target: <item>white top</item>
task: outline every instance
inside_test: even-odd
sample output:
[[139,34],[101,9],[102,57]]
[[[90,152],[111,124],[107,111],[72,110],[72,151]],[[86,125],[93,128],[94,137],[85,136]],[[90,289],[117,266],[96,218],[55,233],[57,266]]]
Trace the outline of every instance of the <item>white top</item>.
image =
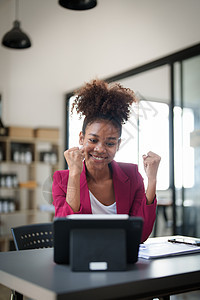
[[96,199],[94,195],[89,191],[90,199],[91,202],[92,214],[117,214],[116,203],[115,201],[113,204],[112,204],[108,206],[104,205]]

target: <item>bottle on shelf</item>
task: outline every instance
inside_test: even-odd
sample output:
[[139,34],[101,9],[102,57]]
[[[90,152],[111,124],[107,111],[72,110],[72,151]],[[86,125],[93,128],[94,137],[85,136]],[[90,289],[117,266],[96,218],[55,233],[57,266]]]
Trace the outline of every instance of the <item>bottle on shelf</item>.
[[25,152],[25,163],[30,164],[32,161],[32,153],[30,147],[26,147]]
[[2,119],[2,103],[1,94],[0,97],[0,136],[4,136],[7,135],[7,129],[4,125]]
[[22,163],[31,164],[33,160],[32,154],[31,147],[30,147],[26,145],[21,145],[17,143],[14,143],[12,146],[12,160],[16,163]]
[[0,162],[3,161],[3,149],[0,145]]
[[16,207],[15,200],[14,198],[0,198],[0,213],[7,213],[16,211]]
[[3,188],[17,188],[18,186],[18,179],[17,174],[13,173],[0,173],[0,187]]
[[17,143],[14,147],[13,152],[13,161],[17,163],[21,162],[20,161],[20,151],[19,146]]

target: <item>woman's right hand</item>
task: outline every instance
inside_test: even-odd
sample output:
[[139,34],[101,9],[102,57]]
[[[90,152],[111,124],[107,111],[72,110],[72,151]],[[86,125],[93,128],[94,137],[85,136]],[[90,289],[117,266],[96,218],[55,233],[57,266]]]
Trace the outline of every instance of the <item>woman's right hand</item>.
[[81,174],[81,173],[83,169],[84,150],[83,148],[79,149],[79,147],[74,147],[65,151],[64,154],[65,159],[68,165],[69,170],[71,175],[77,175]]

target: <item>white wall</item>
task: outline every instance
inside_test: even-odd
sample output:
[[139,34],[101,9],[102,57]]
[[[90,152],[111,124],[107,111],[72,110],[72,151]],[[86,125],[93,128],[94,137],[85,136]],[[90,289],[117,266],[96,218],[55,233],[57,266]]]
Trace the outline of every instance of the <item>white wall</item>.
[[[91,10],[81,12],[68,10],[59,6],[57,0],[20,0],[20,13],[21,27],[31,37],[33,46],[25,50],[16,50],[0,47],[0,91],[3,97],[3,120],[6,125],[31,126],[35,127],[42,126],[53,126],[62,128],[64,119],[64,96],[66,92],[70,91],[96,76],[103,78],[114,75],[153,60],[190,46],[200,42],[199,30],[200,26],[200,20],[199,16],[200,6],[200,0],[98,0],[98,6]],[[13,26],[15,4],[14,0],[0,0],[0,38]]]

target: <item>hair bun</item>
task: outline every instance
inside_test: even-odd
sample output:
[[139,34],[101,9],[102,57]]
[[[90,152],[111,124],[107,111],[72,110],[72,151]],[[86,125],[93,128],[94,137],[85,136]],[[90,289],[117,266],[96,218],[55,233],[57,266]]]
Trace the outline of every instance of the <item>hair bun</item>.
[[85,84],[82,88],[75,92],[76,98],[72,106],[72,112],[74,108],[75,108],[80,117],[84,116],[89,119],[91,118],[95,119],[95,117],[99,118],[99,116],[106,116],[111,117],[117,120],[121,124],[125,123],[129,118],[131,106],[133,102],[136,102],[136,98],[134,92],[127,88],[122,87],[119,83],[113,83],[109,84],[105,81],[97,79]]

